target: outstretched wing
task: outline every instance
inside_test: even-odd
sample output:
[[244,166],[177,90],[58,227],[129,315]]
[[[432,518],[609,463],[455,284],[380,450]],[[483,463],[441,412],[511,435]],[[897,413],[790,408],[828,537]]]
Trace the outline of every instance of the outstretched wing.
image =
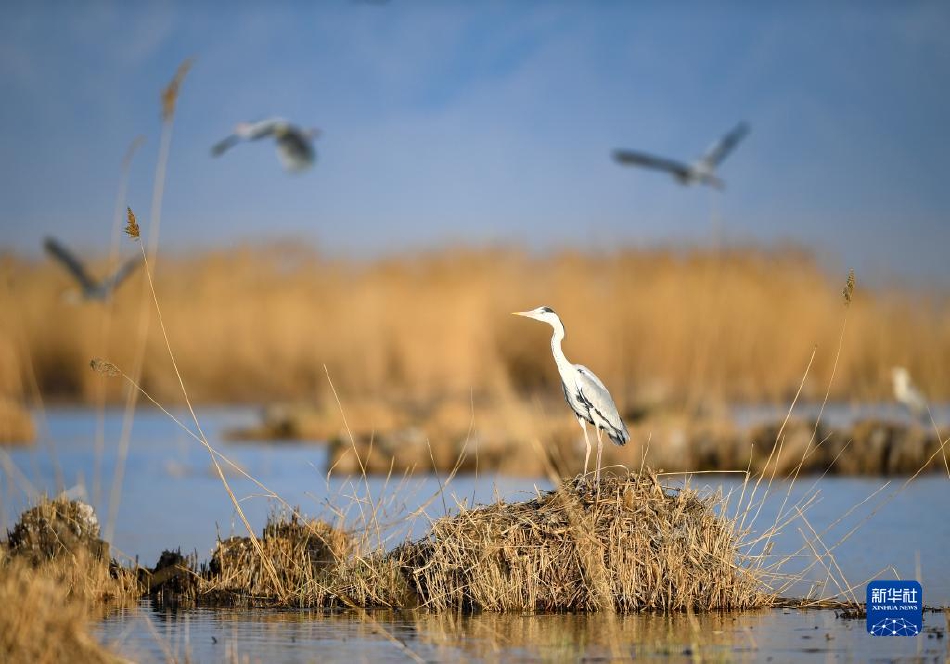
[[713,167],[721,163],[743,138],[749,132],[750,128],[748,124],[744,122],[740,122],[739,124],[710,147],[700,160]]
[[611,396],[602,381],[591,371],[582,365],[574,365],[578,372],[576,385],[579,399],[588,409],[591,418],[597,426],[604,430],[615,444],[622,446],[629,441],[630,435]]
[[281,127],[286,126],[286,121],[281,118],[271,118],[254,122],[243,122],[237,124],[233,133],[212,146],[211,152],[216,158],[232,147],[243,140],[255,140],[271,136]]
[[227,150],[240,142],[241,138],[235,134],[231,134],[211,147],[211,155],[215,157],[222,155]]
[[667,172],[671,173],[681,178],[687,178],[690,172],[689,166],[683,163],[639,152],[628,150],[619,149],[612,152],[614,160],[621,164],[639,166]]
[[67,269],[80,284],[84,291],[95,288],[96,284],[89,276],[80,260],[64,246],[51,237],[47,237],[44,241],[44,248],[49,255],[64,265]]
[[129,259],[124,263],[109,277],[103,281],[102,287],[107,292],[113,292],[139,265],[143,261],[141,254]]

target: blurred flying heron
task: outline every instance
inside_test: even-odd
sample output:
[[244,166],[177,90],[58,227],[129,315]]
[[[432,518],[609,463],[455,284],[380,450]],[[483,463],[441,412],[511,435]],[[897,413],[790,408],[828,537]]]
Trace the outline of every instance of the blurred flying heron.
[[137,267],[142,261],[142,256],[137,256],[129,259],[118,268],[109,276],[99,281],[94,280],[87,271],[85,266],[71,251],[51,237],[47,237],[44,241],[44,248],[49,255],[64,266],[78,283],[82,299],[87,300],[105,301],[109,299],[115,290]]
[[587,422],[595,427],[598,441],[598,448],[596,461],[595,482],[599,484],[603,441],[601,436],[604,431],[617,446],[623,446],[629,441],[630,435],[611,396],[601,380],[590,369],[578,364],[571,364],[564,355],[561,344],[565,334],[565,329],[558,315],[549,307],[543,306],[532,310],[513,314],[534,319],[551,325],[554,330],[551,341],[552,352],[560,375],[565,399],[573,411],[583,431],[586,445],[585,466],[585,477],[587,473],[591,448],[586,426]]
[[289,172],[301,172],[311,167],[316,157],[313,142],[321,132],[316,128],[304,130],[281,118],[272,118],[265,120],[248,123],[239,123],[235,128],[234,133],[214,145],[211,150],[213,156],[220,156],[230,148],[243,140],[255,140],[270,137],[275,138],[279,157],[285,170]]
[[920,419],[927,410],[927,402],[922,392],[912,383],[909,372],[906,368],[897,366],[892,369],[892,376],[894,399],[906,407],[914,417]]
[[622,165],[639,166],[668,172],[679,182],[684,185],[698,183],[711,185],[722,190],[724,182],[715,175],[715,170],[750,130],[748,123],[740,122],[737,126],[711,146],[702,157],[691,163],[685,163],[631,150],[618,149],[613,152],[614,159]]

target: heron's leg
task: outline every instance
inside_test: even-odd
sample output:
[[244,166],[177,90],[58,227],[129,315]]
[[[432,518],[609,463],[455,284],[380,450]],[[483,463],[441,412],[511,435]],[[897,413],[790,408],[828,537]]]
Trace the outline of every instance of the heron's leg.
[[598,443],[597,455],[596,460],[595,483],[597,483],[599,488],[600,479],[601,461],[603,443],[602,438],[602,431],[599,427],[595,427],[597,435]]
[[585,465],[584,470],[584,476],[586,477],[588,470],[588,465],[592,447],[588,435],[585,421],[581,417],[577,417],[577,420],[583,431],[586,445]]

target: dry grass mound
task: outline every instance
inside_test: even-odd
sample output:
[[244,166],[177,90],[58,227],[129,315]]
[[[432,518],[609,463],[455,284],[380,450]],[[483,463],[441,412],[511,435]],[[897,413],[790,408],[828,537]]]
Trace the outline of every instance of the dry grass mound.
[[109,558],[109,544],[99,539],[99,524],[93,508],[84,502],[58,498],[54,500],[43,499],[35,506],[25,511],[8,535],[0,562],[0,576],[9,573],[9,569],[19,566],[31,568],[34,576],[52,581],[73,600],[89,605],[122,602],[136,599],[141,593],[134,571],[120,566]]
[[260,540],[263,558],[248,538],[232,537],[219,543],[210,563],[198,569],[196,562],[171,553],[152,573],[153,578],[186,581],[180,589],[164,583],[158,598],[165,602],[207,605],[246,605],[453,610],[461,611],[540,612],[738,610],[768,605],[775,597],[765,592],[757,561],[740,555],[737,527],[717,514],[724,500],[720,495],[702,496],[692,489],[664,487],[653,472],[604,477],[599,487],[579,477],[533,500],[467,509],[435,521],[426,537],[391,550],[362,551],[350,535],[321,521],[285,515],[271,516]]
[[212,594],[224,592],[239,595],[286,600],[297,604],[302,599],[315,594],[315,589],[325,585],[323,571],[347,557],[355,544],[347,533],[317,519],[300,519],[296,513],[273,515],[269,517],[259,541],[263,550],[263,559],[248,537],[232,537],[219,542],[208,567],[208,573],[199,586],[199,593]]
[[35,564],[67,554],[75,554],[83,550],[99,558],[108,558],[109,545],[99,539],[99,523],[92,507],[86,503],[59,498],[54,500],[42,500],[38,505],[25,511],[8,535],[8,545],[13,555],[25,558]]
[[754,566],[746,565],[738,550],[738,536],[733,524],[716,515],[717,497],[702,497],[693,490],[665,488],[651,472],[604,478],[599,488],[579,480],[525,503],[502,503],[470,510],[436,521],[428,537],[394,552],[404,561],[404,571],[421,598],[421,605],[438,610],[450,609],[504,611],[605,611],[746,609],[767,604],[771,598],[763,593]]

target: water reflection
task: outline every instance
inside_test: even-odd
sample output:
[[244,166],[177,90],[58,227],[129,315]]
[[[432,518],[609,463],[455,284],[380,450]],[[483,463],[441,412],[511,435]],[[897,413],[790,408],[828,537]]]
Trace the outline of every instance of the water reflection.
[[232,659],[243,661],[404,661],[417,658],[426,661],[575,661],[588,660],[619,661],[634,658],[662,658],[677,661],[812,661],[816,655],[829,659],[863,661],[870,659],[941,661],[949,655],[946,623],[942,614],[925,614],[924,633],[918,638],[872,638],[866,633],[864,621],[839,619],[832,611],[792,611],[774,610],[724,614],[548,615],[544,616],[483,614],[472,616],[389,611],[363,612],[194,610],[174,612],[155,612],[147,604],[115,615],[100,624],[100,635],[126,655],[142,661],[162,660],[170,656],[197,661]]

